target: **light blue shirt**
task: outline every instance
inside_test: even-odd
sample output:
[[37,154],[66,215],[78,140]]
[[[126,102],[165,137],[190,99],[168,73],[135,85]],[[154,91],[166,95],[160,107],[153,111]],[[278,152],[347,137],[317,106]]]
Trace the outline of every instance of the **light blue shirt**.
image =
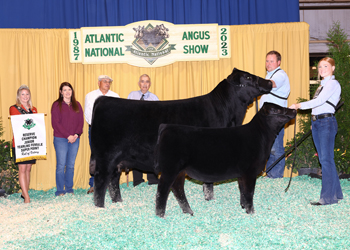
[[[142,96],[142,94],[141,90],[137,90],[139,91],[133,91],[128,95],[127,99],[129,99],[140,100]],[[157,96],[149,91],[144,94],[144,100],[147,101],[157,101],[159,100]]]
[[316,98],[306,102],[300,103],[301,105],[300,109],[304,110],[305,109],[312,109],[312,115],[317,115],[325,113],[335,113],[335,108],[331,105],[325,102],[327,101],[327,100],[332,103],[332,104],[337,105],[340,99],[341,91],[341,87],[338,81],[336,80],[334,75],[333,75],[323,79],[321,82],[321,86],[323,86],[322,90]]
[[[276,69],[270,72],[267,72],[265,79],[269,79],[274,80],[275,84],[276,84],[276,88],[272,88],[271,93],[275,94],[281,97],[288,98],[290,91],[290,85],[288,76],[284,70],[280,69],[280,67],[277,67]],[[279,105],[283,107],[287,107],[288,105],[288,101],[274,96],[270,94],[265,94],[261,96],[260,103],[260,108],[263,106],[264,102],[268,102],[273,103]],[[273,73],[276,72],[275,74]]]

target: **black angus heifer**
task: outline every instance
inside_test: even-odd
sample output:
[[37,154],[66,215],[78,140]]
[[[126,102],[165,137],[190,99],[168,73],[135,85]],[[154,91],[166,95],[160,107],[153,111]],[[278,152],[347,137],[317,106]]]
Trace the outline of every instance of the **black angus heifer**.
[[[241,125],[248,105],[252,103],[255,97],[270,91],[273,84],[269,81],[246,72],[235,69],[228,77],[222,81],[209,93],[205,95],[188,99],[169,101],[156,101],[148,102],[109,97],[100,97],[95,102],[93,112],[91,134],[91,148],[90,173],[94,175],[94,202],[96,206],[103,208],[107,186],[113,203],[122,201],[120,193],[119,184],[121,169],[138,169],[145,172],[154,172],[154,150],[157,140],[158,130],[160,123],[167,123],[206,127],[229,127]],[[203,185],[206,200],[213,199],[212,184]]]
[[185,195],[184,188],[185,174],[197,180],[209,183],[221,181],[237,177],[240,191],[240,204],[244,210],[249,214],[254,213],[253,198],[257,176],[264,168],[276,136],[284,125],[296,116],[296,111],[293,109],[284,108],[272,103],[265,103],[261,109],[248,124],[236,127],[228,128],[205,128],[180,125],[164,124],[160,125],[158,143],[156,147],[156,162],[155,166],[156,170],[161,172],[156,198],[156,215],[160,217],[164,217],[168,196],[171,188],[184,213],[193,214]]

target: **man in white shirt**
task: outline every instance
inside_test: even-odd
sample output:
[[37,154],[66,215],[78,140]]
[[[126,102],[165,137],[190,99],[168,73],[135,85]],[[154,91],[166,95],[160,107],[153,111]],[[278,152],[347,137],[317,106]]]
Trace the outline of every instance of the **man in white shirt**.
[[[113,79],[106,75],[100,75],[98,78],[98,83],[99,89],[92,91],[86,95],[85,100],[84,113],[85,119],[89,125],[89,129],[88,134],[89,138],[90,150],[91,148],[91,124],[92,114],[94,103],[97,98],[102,95],[107,96],[119,98],[118,94],[110,90],[110,85],[112,84],[113,80]],[[94,178],[92,175],[89,181],[90,188],[87,193],[89,194],[94,192],[93,186]]]
[[[271,51],[267,53],[265,65],[267,70],[267,74],[265,79],[269,79],[273,83],[273,87],[270,93],[262,95],[260,102],[260,108],[263,106],[264,102],[274,103],[280,106],[284,107],[288,107],[287,99],[289,95],[290,91],[290,85],[288,76],[285,71],[280,68],[281,60],[281,56],[279,52],[275,51]],[[272,147],[271,151],[270,156],[266,165],[266,170],[268,170],[273,163],[282,155],[284,154],[284,147],[283,143],[284,131],[284,127],[277,136]],[[285,158],[281,159],[266,175],[270,178],[282,178],[284,174],[285,164]]]
[[[140,88],[141,89],[137,91],[133,91],[129,94],[127,99],[141,100],[148,101],[159,101],[158,97],[154,94],[148,91],[151,85],[151,81],[149,76],[146,74],[144,74],[140,76],[138,84]],[[135,169],[133,169],[133,183],[134,187],[145,181],[142,177],[143,173],[142,172]],[[150,185],[154,184],[158,184],[158,176],[153,173],[147,173],[148,184]]]

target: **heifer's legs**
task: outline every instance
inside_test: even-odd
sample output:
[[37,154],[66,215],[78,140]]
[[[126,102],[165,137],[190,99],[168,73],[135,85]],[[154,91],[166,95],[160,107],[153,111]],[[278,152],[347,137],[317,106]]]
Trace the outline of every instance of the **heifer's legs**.
[[238,178],[239,187],[240,191],[240,203],[242,208],[245,209],[248,214],[250,214],[254,213],[253,199],[254,191],[255,191],[256,177],[254,176],[246,176],[244,177]]
[[108,188],[110,196],[112,200],[112,202],[122,202],[121,194],[120,191],[120,187],[119,182],[120,184],[120,178],[121,172],[118,171],[118,168],[115,168],[115,169],[113,172],[110,183]]
[[204,183],[203,186],[203,190],[205,198],[207,201],[215,199],[214,198],[213,183]]
[[104,207],[105,197],[106,190],[110,180],[110,175],[108,169],[108,162],[105,160],[96,159],[96,169],[94,177],[94,202],[95,206],[102,207]]
[[238,181],[240,193],[240,204],[242,208],[243,209],[244,209],[246,204],[246,200],[243,194],[244,193],[244,189],[243,180],[242,178],[238,178]]
[[156,200],[156,215],[160,217],[164,217],[165,213],[167,200],[169,195],[170,189],[173,184],[173,183],[176,178],[176,174],[167,174],[166,172],[162,172],[157,189]]
[[177,177],[172,186],[172,190],[179,204],[183,211],[183,213],[188,213],[192,215],[193,215],[193,211],[191,209],[186,197],[184,190],[185,175],[185,171],[182,171]]

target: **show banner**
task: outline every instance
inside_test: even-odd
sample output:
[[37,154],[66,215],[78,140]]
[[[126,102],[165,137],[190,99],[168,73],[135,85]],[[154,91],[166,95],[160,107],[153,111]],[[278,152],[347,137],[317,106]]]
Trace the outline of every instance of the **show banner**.
[[46,159],[46,131],[44,118],[44,114],[25,114],[23,115],[17,115],[11,116],[11,120],[15,143],[16,163],[18,163],[29,160],[38,159]]
[[188,61],[217,60],[220,58],[231,58],[230,45],[230,26],[220,26],[216,24],[176,25],[168,22],[151,20],[138,22],[123,26],[95,27],[84,27],[80,29],[75,29],[69,30],[70,58],[71,63],[95,64],[118,63],[125,63],[136,66],[143,67],[158,67],[168,65],[178,61]]

